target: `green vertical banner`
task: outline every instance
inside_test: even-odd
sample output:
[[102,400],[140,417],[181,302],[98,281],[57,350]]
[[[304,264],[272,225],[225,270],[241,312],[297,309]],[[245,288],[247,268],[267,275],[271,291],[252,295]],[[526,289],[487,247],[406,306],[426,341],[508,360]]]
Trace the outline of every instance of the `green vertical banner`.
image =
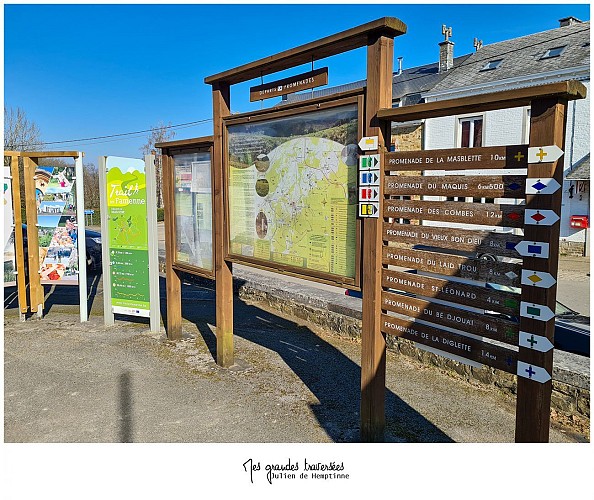
[[108,218],[109,271],[111,282],[111,301],[113,313],[149,317],[150,299],[148,251],[147,199],[145,165],[143,160],[115,157],[106,157],[107,177],[106,187]]

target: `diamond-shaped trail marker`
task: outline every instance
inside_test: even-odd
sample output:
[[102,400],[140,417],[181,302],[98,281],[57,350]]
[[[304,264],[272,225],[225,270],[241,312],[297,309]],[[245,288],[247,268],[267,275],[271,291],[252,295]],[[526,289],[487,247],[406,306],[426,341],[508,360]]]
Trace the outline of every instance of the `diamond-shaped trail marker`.
[[516,221],[520,219],[521,218],[521,214],[517,212],[511,212],[506,214],[506,217],[514,221]]
[[551,178],[542,178],[536,179],[532,178],[528,178],[526,181],[526,194],[531,194],[546,195],[555,193],[561,186],[555,179]]
[[506,273],[505,272],[505,276],[512,280],[518,277],[518,275],[511,271],[510,271]]
[[514,191],[521,188],[521,185],[515,182],[514,182],[508,185],[509,190],[510,189]]
[[550,274],[545,272],[528,270],[522,270],[521,284],[541,288],[549,288],[555,284],[556,282],[555,278]]
[[542,209],[544,210],[532,209],[525,209],[525,213],[524,220],[525,224],[532,225],[539,225],[550,226],[559,220],[559,216],[552,210]]

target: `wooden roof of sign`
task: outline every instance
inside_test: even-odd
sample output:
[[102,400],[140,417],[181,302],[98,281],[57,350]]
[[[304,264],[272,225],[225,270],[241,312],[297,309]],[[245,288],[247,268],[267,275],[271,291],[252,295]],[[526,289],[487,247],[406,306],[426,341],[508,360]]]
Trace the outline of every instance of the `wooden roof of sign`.
[[204,78],[205,83],[212,85],[223,82],[230,85],[235,84],[277,72],[351,50],[367,45],[370,36],[381,34],[386,36],[395,37],[406,33],[407,28],[405,24],[397,18],[385,17],[376,20],[286,51]]
[[570,100],[581,99],[586,97],[587,90],[583,83],[573,80],[491,93],[475,95],[466,97],[435,101],[397,108],[382,109],[377,114],[378,118],[392,121],[401,122],[423,118],[433,118],[468,113],[469,111],[476,112],[490,111],[498,109],[527,106],[535,99],[549,97],[558,97]]
[[83,156],[85,154],[77,151],[44,151],[32,152],[29,151],[25,152],[21,152],[20,156],[24,157],[33,158],[53,158],[68,157],[77,158],[82,155]]
[[154,147],[161,148],[174,148],[187,146],[198,145],[213,143],[215,137],[211,136],[206,136],[204,137],[200,137],[180,140],[165,142],[156,143]]

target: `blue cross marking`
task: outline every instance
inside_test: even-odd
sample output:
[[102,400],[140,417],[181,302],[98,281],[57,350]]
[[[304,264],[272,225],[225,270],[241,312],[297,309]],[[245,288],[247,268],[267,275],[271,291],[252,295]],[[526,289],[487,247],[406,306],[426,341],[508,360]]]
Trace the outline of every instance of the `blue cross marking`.
[[532,374],[533,376],[536,372],[533,370],[531,364],[528,369],[524,370],[528,373],[530,379],[532,378]]

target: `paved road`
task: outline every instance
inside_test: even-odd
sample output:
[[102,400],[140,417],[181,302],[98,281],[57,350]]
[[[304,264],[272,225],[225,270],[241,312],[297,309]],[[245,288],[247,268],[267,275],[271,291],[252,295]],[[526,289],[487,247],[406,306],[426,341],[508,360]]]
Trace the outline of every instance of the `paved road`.
[[[5,442],[351,442],[359,440],[360,344],[336,337],[236,299],[236,318],[235,343],[237,362],[233,369],[220,369],[213,361],[214,290],[193,285],[183,286],[184,340],[177,342],[167,341],[163,334],[150,335],[146,324],[118,321],[113,328],[103,327],[101,314],[102,300],[101,279],[92,293],[93,310],[88,324],[78,323],[77,290],[61,286],[51,294],[45,319],[19,322],[15,309],[5,310]],[[388,358],[386,406],[387,423],[386,440],[393,442],[512,442],[514,438],[515,399],[493,389],[451,377],[436,368],[390,352]],[[557,425],[550,434],[553,442],[582,442],[585,438]]]

